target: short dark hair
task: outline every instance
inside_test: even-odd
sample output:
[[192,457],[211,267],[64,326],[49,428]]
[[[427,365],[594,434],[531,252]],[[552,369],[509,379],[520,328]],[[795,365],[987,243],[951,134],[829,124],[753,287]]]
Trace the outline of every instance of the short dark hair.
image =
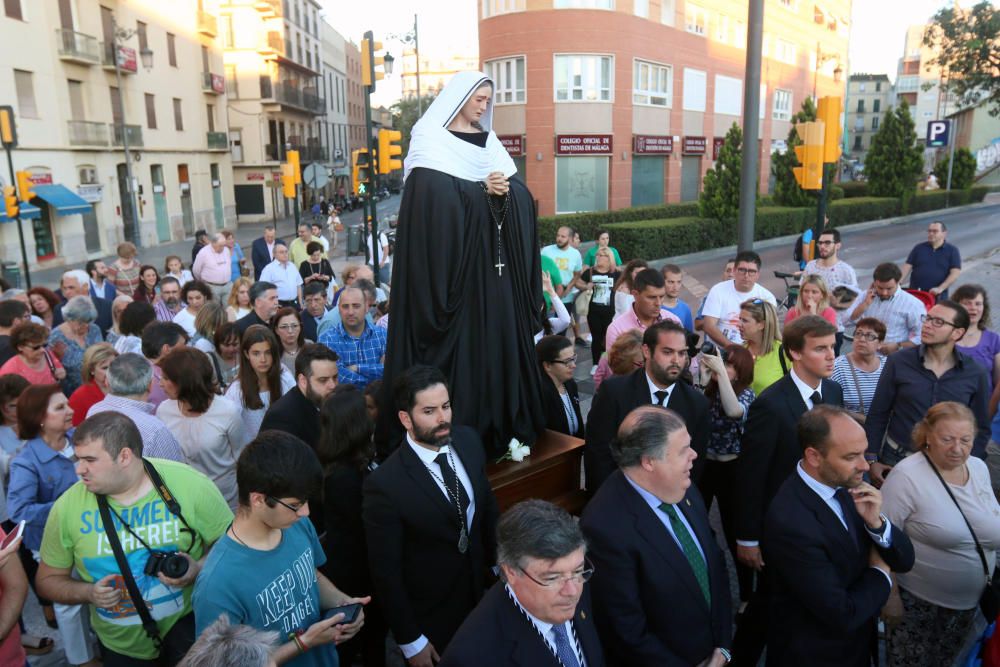
[[416,404],[416,395],[430,387],[442,384],[450,391],[449,383],[443,372],[436,367],[422,364],[413,365],[393,381],[393,394],[397,409],[409,413]]
[[227,340],[234,340],[238,346],[240,339],[240,334],[235,322],[227,322],[216,329],[212,341],[217,351]]
[[[952,292],[950,296],[951,300],[959,304],[963,301],[968,300],[974,300],[976,296],[980,296],[983,300],[983,305],[981,318],[978,326],[980,330],[985,330],[990,327],[991,323],[990,318],[990,305],[988,295],[986,290],[982,285],[969,283],[962,285]],[[0,327],[4,324],[0,321]]]
[[316,444],[316,452],[322,464],[342,463],[362,468],[366,467],[374,457],[375,452],[372,437],[375,428],[368,415],[364,394],[357,386],[349,384],[340,384],[324,400],[320,409],[321,435]]
[[833,336],[837,333],[836,326],[818,315],[803,315],[788,323],[784,328],[782,338],[782,345],[786,351],[800,352],[804,349],[807,337],[816,337]]
[[311,365],[313,361],[329,361],[336,362],[340,359],[336,352],[323,344],[311,343],[302,346],[295,360],[295,373],[296,381],[299,375],[305,375],[306,378],[310,378],[312,374],[312,369]]
[[941,225],[940,226],[942,231],[947,231],[947,227],[945,222],[941,220],[935,220],[928,224],[934,225],[933,224]]
[[323,245],[316,241],[310,241],[306,246],[306,251],[309,256],[317,252],[323,252]]
[[89,260],[85,266],[85,270],[88,275],[92,278],[96,272],[97,263],[102,260]]
[[819,234],[819,238],[825,235],[829,235],[833,236],[834,243],[841,243],[841,236],[840,231],[836,228],[826,228]]
[[17,351],[19,347],[45,340],[49,334],[49,329],[44,325],[33,322],[29,320],[16,324],[13,328],[10,334],[9,343],[12,350]]
[[675,432],[686,428],[683,420],[675,411],[657,406],[642,406],[633,410],[624,420],[611,444],[611,454],[617,465],[622,469],[638,466],[644,456],[657,459],[662,459],[668,440]]
[[754,263],[759,269],[762,265],[762,261],[759,254],[750,250],[738,252],[734,260],[736,265],[743,262]]
[[170,275],[166,275],[161,278],[159,283],[161,290],[165,285],[172,284],[176,284],[180,287],[180,281],[175,277]]
[[30,382],[20,375],[10,373],[8,374],[0,375],[0,406],[1,406],[12,400],[16,399],[22,394],[24,390],[30,386]]
[[8,328],[12,326],[30,312],[30,307],[22,301],[12,299],[4,301],[0,301],[0,327]]
[[134,422],[128,416],[116,411],[103,411],[87,418],[77,427],[74,436],[74,442],[79,443],[100,439],[104,450],[108,453],[113,460],[117,458],[121,451],[126,448],[130,450],[138,457],[143,457],[143,442],[141,434]]
[[142,354],[148,359],[155,359],[160,353],[164,345],[174,347],[182,337],[186,343],[189,337],[185,329],[175,322],[166,322],[154,321],[144,328],[141,335],[142,343]]
[[842,415],[853,419],[848,411],[842,407],[829,404],[818,404],[812,409],[804,413],[800,418],[797,425],[798,438],[801,449],[813,448],[825,455],[829,448],[832,430],[831,421],[836,415]]
[[268,291],[277,289],[276,285],[267,281],[258,281],[252,285],[248,291],[248,297],[252,305],[254,302]]
[[866,328],[871,329],[878,337],[878,341],[884,341],[887,331],[887,327],[883,321],[874,317],[865,317],[858,321],[855,326],[855,332],[859,329]]
[[677,275],[683,274],[683,270],[680,266],[676,264],[669,263],[661,266],[661,274],[665,276],[668,273],[672,274]]
[[47,412],[50,397],[63,392],[62,387],[58,384],[47,384],[45,385],[31,385],[23,390],[17,400],[18,435],[20,439],[27,440],[33,439],[41,433],[41,425]]
[[643,333],[643,346],[652,351],[658,344],[660,334],[673,332],[679,333],[686,338],[687,334],[687,330],[679,323],[673,320],[662,320],[647,328]]
[[497,563],[516,569],[523,568],[526,557],[553,562],[587,546],[586,541],[577,521],[564,509],[550,502],[539,499],[530,499],[518,503],[502,514],[496,526],[497,538]]
[[304,297],[307,297],[319,294],[323,294],[325,296],[327,292],[327,285],[326,285],[319,281],[313,281],[303,286],[303,293]]
[[145,301],[134,301],[126,306],[121,315],[119,321],[119,331],[124,335],[142,336],[144,330],[148,325],[156,320],[156,315],[154,307]]
[[885,262],[877,265],[873,272],[873,279],[878,282],[901,281],[902,273],[898,265],[892,262]]
[[269,506],[275,507],[274,498],[294,498],[305,501],[319,496],[323,483],[323,470],[315,453],[305,442],[293,435],[279,430],[267,430],[259,433],[257,437],[242,450],[236,465],[239,505],[249,508],[251,492],[265,494]]
[[180,347],[172,350],[158,362],[162,375],[176,385],[178,393],[178,399],[186,403],[191,411],[200,414],[208,410],[215,395],[215,378],[213,366],[208,356],[202,351],[192,347]]
[[968,330],[970,325],[970,318],[967,311],[964,306],[950,299],[939,299],[935,305],[949,308],[955,312],[954,323],[955,327]]
[[648,287],[661,288],[665,287],[665,282],[661,273],[655,269],[651,268],[645,268],[638,272],[633,279],[633,290],[637,292],[642,292]]
[[212,300],[213,296],[211,289],[207,284],[199,280],[192,280],[184,284],[181,290],[181,299],[186,303],[190,292],[195,291],[200,292],[204,297],[206,301]]
[[540,368],[544,373],[544,363],[554,363],[558,358],[560,353],[565,349],[573,346],[573,342],[564,336],[558,335],[549,335],[541,338],[535,346],[536,357]]

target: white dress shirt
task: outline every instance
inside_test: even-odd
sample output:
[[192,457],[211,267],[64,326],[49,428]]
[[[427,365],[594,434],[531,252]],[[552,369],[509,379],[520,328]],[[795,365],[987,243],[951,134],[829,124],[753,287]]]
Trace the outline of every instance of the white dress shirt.
[[818,392],[822,399],[822,380],[818,383],[816,387],[811,387],[796,375],[794,366],[790,369],[789,374],[809,411],[814,407],[811,397],[814,392]]
[[[534,626],[545,641],[553,655],[557,655],[557,647],[552,632],[554,625],[541,620],[536,617],[521,604],[515,593],[509,586],[505,584],[505,590],[518,608]],[[572,649],[576,656],[581,667],[586,667],[586,662],[579,644],[575,639],[576,635],[571,621],[566,621],[563,624]]]
[[[649,390],[650,402],[653,404],[659,405],[666,407],[672,393],[674,386],[673,384],[663,390],[655,384],[649,376],[648,372],[644,371]],[[665,391],[666,395],[664,399],[661,403],[656,395],[657,391]]]
[[272,282],[276,287],[279,301],[292,301],[298,299],[298,287],[304,283],[299,270],[290,261],[283,263],[278,260],[274,260],[265,266],[261,274],[260,281]]

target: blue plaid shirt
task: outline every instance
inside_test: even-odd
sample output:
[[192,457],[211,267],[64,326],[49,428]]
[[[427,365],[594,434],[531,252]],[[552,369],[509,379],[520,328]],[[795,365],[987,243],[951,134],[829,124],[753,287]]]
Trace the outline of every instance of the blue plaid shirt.
[[363,388],[373,381],[381,379],[384,371],[383,360],[386,349],[386,329],[373,326],[366,322],[365,328],[359,337],[353,337],[346,330],[342,322],[326,330],[319,338],[319,343],[325,345],[338,354],[339,382],[351,384]]

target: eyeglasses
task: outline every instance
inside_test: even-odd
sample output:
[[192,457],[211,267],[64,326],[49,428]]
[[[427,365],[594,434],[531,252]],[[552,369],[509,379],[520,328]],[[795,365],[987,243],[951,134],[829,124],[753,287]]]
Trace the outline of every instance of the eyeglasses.
[[269,495],[268,494],[267,498],[272,501],[286,508],[294,513],[298,514],[301,510],[307,503],[302,503],[297,506],[290,505],[284,502],[279,499]]
[[38,351],[40,349],[44,348],[48,343],[48,341],[45,341],[39,344],[30,344],[24,345],[28,348],[34,351]]
[[738,268],[734,271],[742,275],[755,275],[759,273],[758,269],[746,268]]
[[924,321],[929,324],[935,328],[940,328],[946,325],[953,327],[958,326],[954,323],[935,316],[926,316]]
[[566,366],[576,365],[577,361],[577,356],[575,355],[567,359],[556,359],[551,363],[557,363],[562,364]]
[[519,568],[523,574],[535,583],[544,588],[561,588],[565,583],[572,582],[578,584],[585,583],[590,580],[594,572],[594,568],[592,564],[589,560],[585,560],[586,568],[581,571],[566,575],[554,574],[545,576],[543,580],[537,579],[531,575],[523,568]]
[[301,328],[299,324],[295,323],[289,324],[283,324],[277,326],[278,329],[284,331],[293,331],[297,330]]
[[854,336],[855,340],[865,341],[872,342],[878,340],[879,336],[874,333],[858,333],[856,332]]

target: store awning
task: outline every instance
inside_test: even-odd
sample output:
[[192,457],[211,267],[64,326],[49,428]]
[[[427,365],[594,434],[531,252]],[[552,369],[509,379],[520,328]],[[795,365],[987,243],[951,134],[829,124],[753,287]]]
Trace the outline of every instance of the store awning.
[[86,213],[92,210],[92,204],[61,184],[47,184],[45,185],[36,185],[33,189],[38,199],[45,201],[49,206],[55,209],[56,213],[60,216]]
[[[20,212],[20,217],[22,220],[31,219],[39,219],[41,215],[41,212],[39,208],[29,203],[22,203],[19,208]],[[14,222],[13,220],[7,217],[4,212],[0,211],[0,223]]]

